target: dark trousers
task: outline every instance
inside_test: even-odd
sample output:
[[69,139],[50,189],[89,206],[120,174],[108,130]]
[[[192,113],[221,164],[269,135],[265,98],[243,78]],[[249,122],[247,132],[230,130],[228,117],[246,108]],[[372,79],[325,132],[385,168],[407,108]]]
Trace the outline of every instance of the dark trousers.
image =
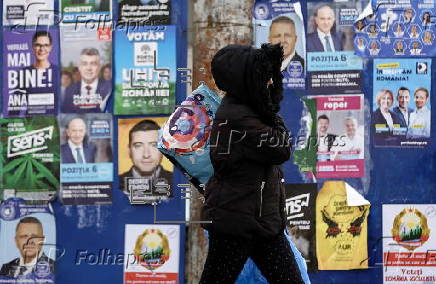
[[298,284],[303,283],[300,273],[289,244],[282,232],[281,234],[271,239],[258,239],[248,240],[240,239],[229,236],[210,234],[209,239],[209,249],[208,254],[200,282],[200,284],[233,284],[242,270],[245,263],[250,256],[256,265],[270,284]]

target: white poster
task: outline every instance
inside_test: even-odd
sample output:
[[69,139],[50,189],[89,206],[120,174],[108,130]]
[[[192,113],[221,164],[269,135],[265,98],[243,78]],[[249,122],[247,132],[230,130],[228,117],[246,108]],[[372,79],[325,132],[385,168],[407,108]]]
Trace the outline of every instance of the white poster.
[[383,205],[383,283],[436,283],[436,236],[434,235],[436,228],[436,205],[430,204],[405,204],[403,205]]
[[177,284],[179,277],[180,239],[180,229],[179,225],[132,224],[127,224],[125,228],[125,248],[124,271],[124,284],[142,283],[165,284]]

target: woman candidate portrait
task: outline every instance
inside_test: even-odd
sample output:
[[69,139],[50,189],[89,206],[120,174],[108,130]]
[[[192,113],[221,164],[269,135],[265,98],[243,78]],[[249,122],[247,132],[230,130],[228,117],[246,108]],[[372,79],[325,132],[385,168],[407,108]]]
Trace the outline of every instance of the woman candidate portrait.
[[[384,144],[389,141],[393,142],[397,139],[393,135],[394,128],[399,126],[403,127],[407,127],[406,125],[402,125],[400,118],[390,109],[393,106],[394,98],[392,91],[383,89],[378,92],[376,99],[376,101],[378,108],[374,112],[372,116],[372,123],[376,129],[374,133],[375,140]],[[378,127],[382,130],[377,130]]]

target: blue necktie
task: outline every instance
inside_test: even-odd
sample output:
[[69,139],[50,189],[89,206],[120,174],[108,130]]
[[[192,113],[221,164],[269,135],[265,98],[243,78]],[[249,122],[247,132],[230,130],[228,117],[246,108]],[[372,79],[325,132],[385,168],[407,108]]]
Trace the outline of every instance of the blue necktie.
[[77,163],[84,163],[84,160],[82,156],[80,151],[80,147],[78,147],[76,148],[77,158]]
[[326,51],[328,52],[332,52],[333,50],[330,44],[329,37],[330,36],[325,36],[324,40],[325,38]]

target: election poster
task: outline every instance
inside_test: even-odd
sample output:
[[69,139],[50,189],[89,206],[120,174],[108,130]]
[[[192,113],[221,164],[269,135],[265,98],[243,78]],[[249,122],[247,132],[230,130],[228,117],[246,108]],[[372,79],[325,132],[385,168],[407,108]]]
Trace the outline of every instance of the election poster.
[[54,21],[54,0],[3,0],[3,26],[22,26],[24,27],[32,25],[34,26],[45,25],[53,25]]
[[315,210],[317,191],[317,184],[285,184],[286,196],[286,202],[285,209],[287,221],[287,229],[290,235],[291,239],[302,255],[306,262],[309,272],[316,272],[317,268],[315,233],[316,226],[315,221]]
[[112,0],[59,0],[60,9],[62,16],[62,23],[68,24],[69,23],[73,23],[75,24],[83,22],[84,23],[100,23],[110,22],[112,19]]
[[156,284],[179,283],[180,243],[180,225],[159,225],[153,224],[149,225],[143,224],[126,224],[125,229],[124,278],[124,284],[132,284],[140,282],[146,284]]
[[388,147],[424,147],[429,145],[431,140],[431,101],[430,97],[431,93],[431,59],[374,59],[373,82],[373,97],[372,128],[375,146]]
[[112,116],[109,114],[60,114],[59,121],[61,136],[60,142],[61,166],[61,188],[60,197],[64,205],[86,205],[107,204],[111,204],[113,177],[113,162],[112,139],[113,135]]
[[50,204],[46,205],[29,205],[23,199],[17,198],[11,198],[0,202],[0,252],[0,282],[8,284],[35,283],[55,284],[55,262],[57,254],[56,241],[56,231],[55,218]]
[[61,82],[61,112],[66,113],[92,113],[111,112],[110,105],[112,90],[112,32],[110,27],[95,29],[88,28],[84,25],[71,25],[67,26],[61,26],[61,63],[62,67]]
[[368,224],[368,216],[370,212],[370,203],[359,194],[356,190],[346,183],[342,181],[327,181],[323,186],[318,194],[316,201],[316,247],[319,270],[337,270],[368,269],[368,250],[367,246]]
[[142,26],[127,32],[120,30],[116,31],[115,46],[115,92],[114,113],[120,115],[145,114],[169,114],[174,111],[175,99],[176,73],[176,30],[175,26]]
[[300,171],[309,173],[317,178],[354,178],[363,177],[365,172],[364,153],[364,113],[363,96],[359,94],[357,95],[346,95],[312,96],[302,100],[305,104],[306,108],[301,124],[303,135],[299,135],[303,140],[299,141],[295,152],[294,163],[299,166]]
[[383,283],[387,284],[414,283],[436,283],[436,239],[434,229],[436,226],[436,204],[383,204]]
[[366,57],[418,57],[423,56],[430,57],[436,55],[434,40],[435,42],[434,20],[435,2],[424,0],[407,1],[397,0],[388,1],[382,0],[374,0],[359,16],[355,24],[356,35],[354,40],[355,50],[358,55]]
[[254,42],[256,46],[260,48],[263,43],[279,44],[283,45],[284,59],[282,63],[281,69],[283,76],[283,89],[305,89],[305,82],[306,66],[305,62],[306,52],[306,43],[303,16],[300,2],[296,1],[267,1],[256,1],[253,10]]
[[22,118],[0,119],[0,127],[1,173],[1,181],[0,200],[10,197],[17,197],[22,198],[27,201],[49,201],[53,199],[59,187],[59,167],[60,163],[59,150],[59,131],[55,117],[33,117],[31,118]]
[[5,29],[3,32],[3,65],[2,69],[3,73],[3,113],[5,117],[16,117],[42,115],[55,115],[57,112],[58,101],[59,63],[58,57],[59,53],[59,40],[56,28],[51,28],[27,30],[18,32]]
[[139,118],[118,119],[118,163],[119,187],[128,198],[131,204],[155,204],[163,200],[167,200],[173,196],[173,165],[163,155],[157,148],[159,133],[163,124],[167,121],[168,117],[143,117]]
[[134,26],[138,26],[147,25],[151,26],[170,25],[171,23],[171,2],[173,1],[163,0],[118,0],[118,23],[125,25]]
[[307,33],[307,55],[308,87],[310,94],[315,95],[315,94],[360,93],[362,88],[362,76],[363,62],[361,58],[355,54],[353,43],[354,31],[353,24],[362,10],[367,1],[361,0],[356,1],[314,2],[308,3]]

